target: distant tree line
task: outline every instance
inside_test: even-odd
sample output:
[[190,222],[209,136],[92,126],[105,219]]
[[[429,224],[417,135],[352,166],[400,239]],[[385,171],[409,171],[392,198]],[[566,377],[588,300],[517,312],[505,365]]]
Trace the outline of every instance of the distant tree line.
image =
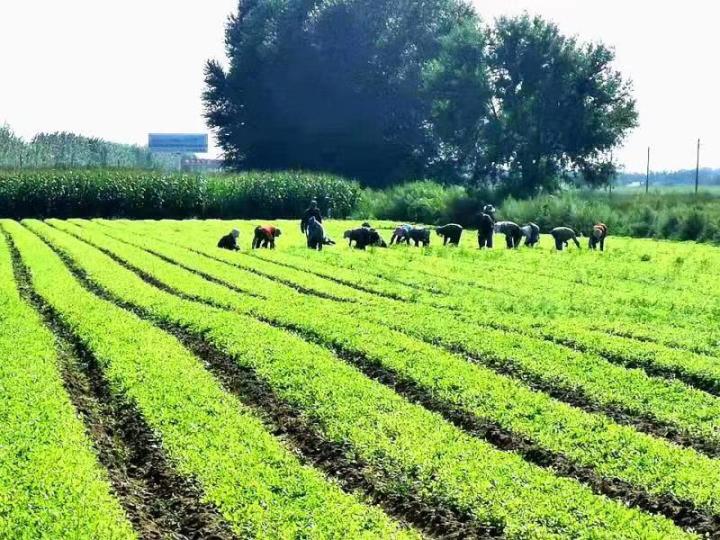
[[388,0],[319,2],[315,0],[240,0],[237,14],[230,16],[226,30],[228,68],[213,60],[206,64],[204,102],[207,121],[216,132],[229,168],[275,170],[294,169],[327,171],[359,179],[366,186],[383,187],[414,178],[434,178],[443,182],[496,190],[502,194],[527,197],[554,191],[567,180],[605,186],[617,171],[610,155],[638,121],[630,82],[613,68],[614,51],[601,43],[585,43],[562,34],[556,25],[541,18],[523,15],[485,24],[469,4],[456,0]]
[[0,126],[0,168],[8,169],[27,168],[80,168],[103,167],[150,169],[177,168],[177,157],[151,153],[147,148],[132,145],[113,143],[97,138],[87,137],[67,132],[39,133],[28,142],[15,134],[9,126]]
[[[696,173],[695,168],[687,170],[654,172],[650,174],[650,183],[651,187],[667,186],[694,185]],[[644,185],[646,181],[646,173],[625,173],[619,175],[615,183],[617,185],[623,186],[634,185]],[[713,186],[720,185],[720,169],[715,169],[705,168],[700,170],[700,184],[703,186]]]

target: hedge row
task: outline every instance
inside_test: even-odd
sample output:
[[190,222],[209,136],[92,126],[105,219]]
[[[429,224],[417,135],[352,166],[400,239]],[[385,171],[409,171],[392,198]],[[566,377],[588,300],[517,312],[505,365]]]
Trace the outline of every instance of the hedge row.
[[294,172],[249,172],[232,175],[169,174],[160,172],[124,170],[83,170],[79,171],[36,170],[0,172],[0,217],[13,218],[83,217],[176,219],[191,218],[291,218],[299,216],[312,198],[317,198],[326,215],[331,209],[333,217],[345,217],[353,210],[360,195],[359,184],[335,176]]

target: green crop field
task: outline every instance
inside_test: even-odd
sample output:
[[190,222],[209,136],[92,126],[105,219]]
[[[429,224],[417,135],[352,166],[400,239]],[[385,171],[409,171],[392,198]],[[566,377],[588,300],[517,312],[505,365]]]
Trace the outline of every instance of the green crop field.
[[[283,231],[275,250],[249,250],[255,222],[206,221],[52,220],[0,221],[0,538],[654,538],[698,538],[720,536],[720,251],[710,246],[609,237],[606,253],[574,248],[556,253],[551,237],[543,237],[539,249],[506,250],[499,236],[494,250],[478,251],[474,232],[466,231],[460,247],[444,247],[434,232],[430,248],[349,249],[342,233],[359,222],[329,221],[325,229],[338,243],[319,252],[307,250],[297,222],[277,221]],[[240,230],[240,252],[216,249],[217,240],[235,226]],[[393,223],[373,223],[388,241]]]

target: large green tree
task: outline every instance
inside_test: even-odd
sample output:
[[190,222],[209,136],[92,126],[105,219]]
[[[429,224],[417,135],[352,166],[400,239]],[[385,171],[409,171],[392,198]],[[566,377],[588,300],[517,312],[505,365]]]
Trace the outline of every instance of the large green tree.
[[205,101],[207,121],[216,131],[228,163],[233,167],[273,169],[295,168],[327,170],[359,178],[369,185],[381,185],[424,174],[428,157],[434,150],[428,123],[433,103],[424,91],[425,67],[440,55],[443,39],[466,21],[476,19],[471,9],[455,0],[241,0],[237,16],[231,17],[225,33],[230,66],[224,70],[218,62],[207,63]]
[[526,15],[514,18],[500,18],[491,35],[490,58],[494,88],[493,119],[487,142],[487,162],[494,167],[495,177],[502,180],[502,191],[518,196],[531,196],[543,191],[554,191],[562,177],[577,173],[590,185],[604,185],[615,173],[615,168],[607,156],[637,123],[637,114],[630,84],[613,68],[614,52],[602,44],[583,44],[560,33],[557,26],[538,17]]
[[206,67],[205,115],[210,126],[215,129],[229,166],[236,168],[325,170],[358,178],[367,185],[380,186],[419,177],[432,177],[446,182],[493,186],[519,197],[555,190],[563,177],[583,178],[587,184],[602,185],[615,173],[607,156],[638,121],[630,86],[613,67],[614,53],[602,44],[584,44],[562,35],[554,24],[527,16],[500,19],[492,29],[483,25],[473,10],[460,0],[240,0],[238,14],[230,18],[225,32],[229,67],[210,61]]
[[431,135],[432,148],[425,166],[429,176],[454,183],[463,183],[472,178],[482,178],[486,176],[486,150],[492,94],[492,88],[489,70],[486,32],[477,19],[469,18],[441,39],[441,48],[438,57],[427,63],[424,70],[424,97],[430,104],[430,114],[426,124]]

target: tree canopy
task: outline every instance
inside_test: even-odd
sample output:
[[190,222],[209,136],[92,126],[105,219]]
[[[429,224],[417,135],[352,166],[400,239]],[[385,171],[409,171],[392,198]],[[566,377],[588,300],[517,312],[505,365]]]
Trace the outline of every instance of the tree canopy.
[[447,182],[498,187],[522,197],[551,189],[566,174],[581,173],[588,183],[603,184],[614,170],[606,156],[635,124],[637,118],[629,84],[612,67],[614,52],[601,44],[584,44],[562,35],[554,24],[527,16],[500,19],[493,27],[485,26],[471,7],[459,0],[241,0],[226,29],[228,68],[213,60],[206,65],[205,115],[210,126],[215,129],[228,166],[237,169],[298,169],[328,171],[356,178],[367,185],[380,187],[413,178],[432,177]]

